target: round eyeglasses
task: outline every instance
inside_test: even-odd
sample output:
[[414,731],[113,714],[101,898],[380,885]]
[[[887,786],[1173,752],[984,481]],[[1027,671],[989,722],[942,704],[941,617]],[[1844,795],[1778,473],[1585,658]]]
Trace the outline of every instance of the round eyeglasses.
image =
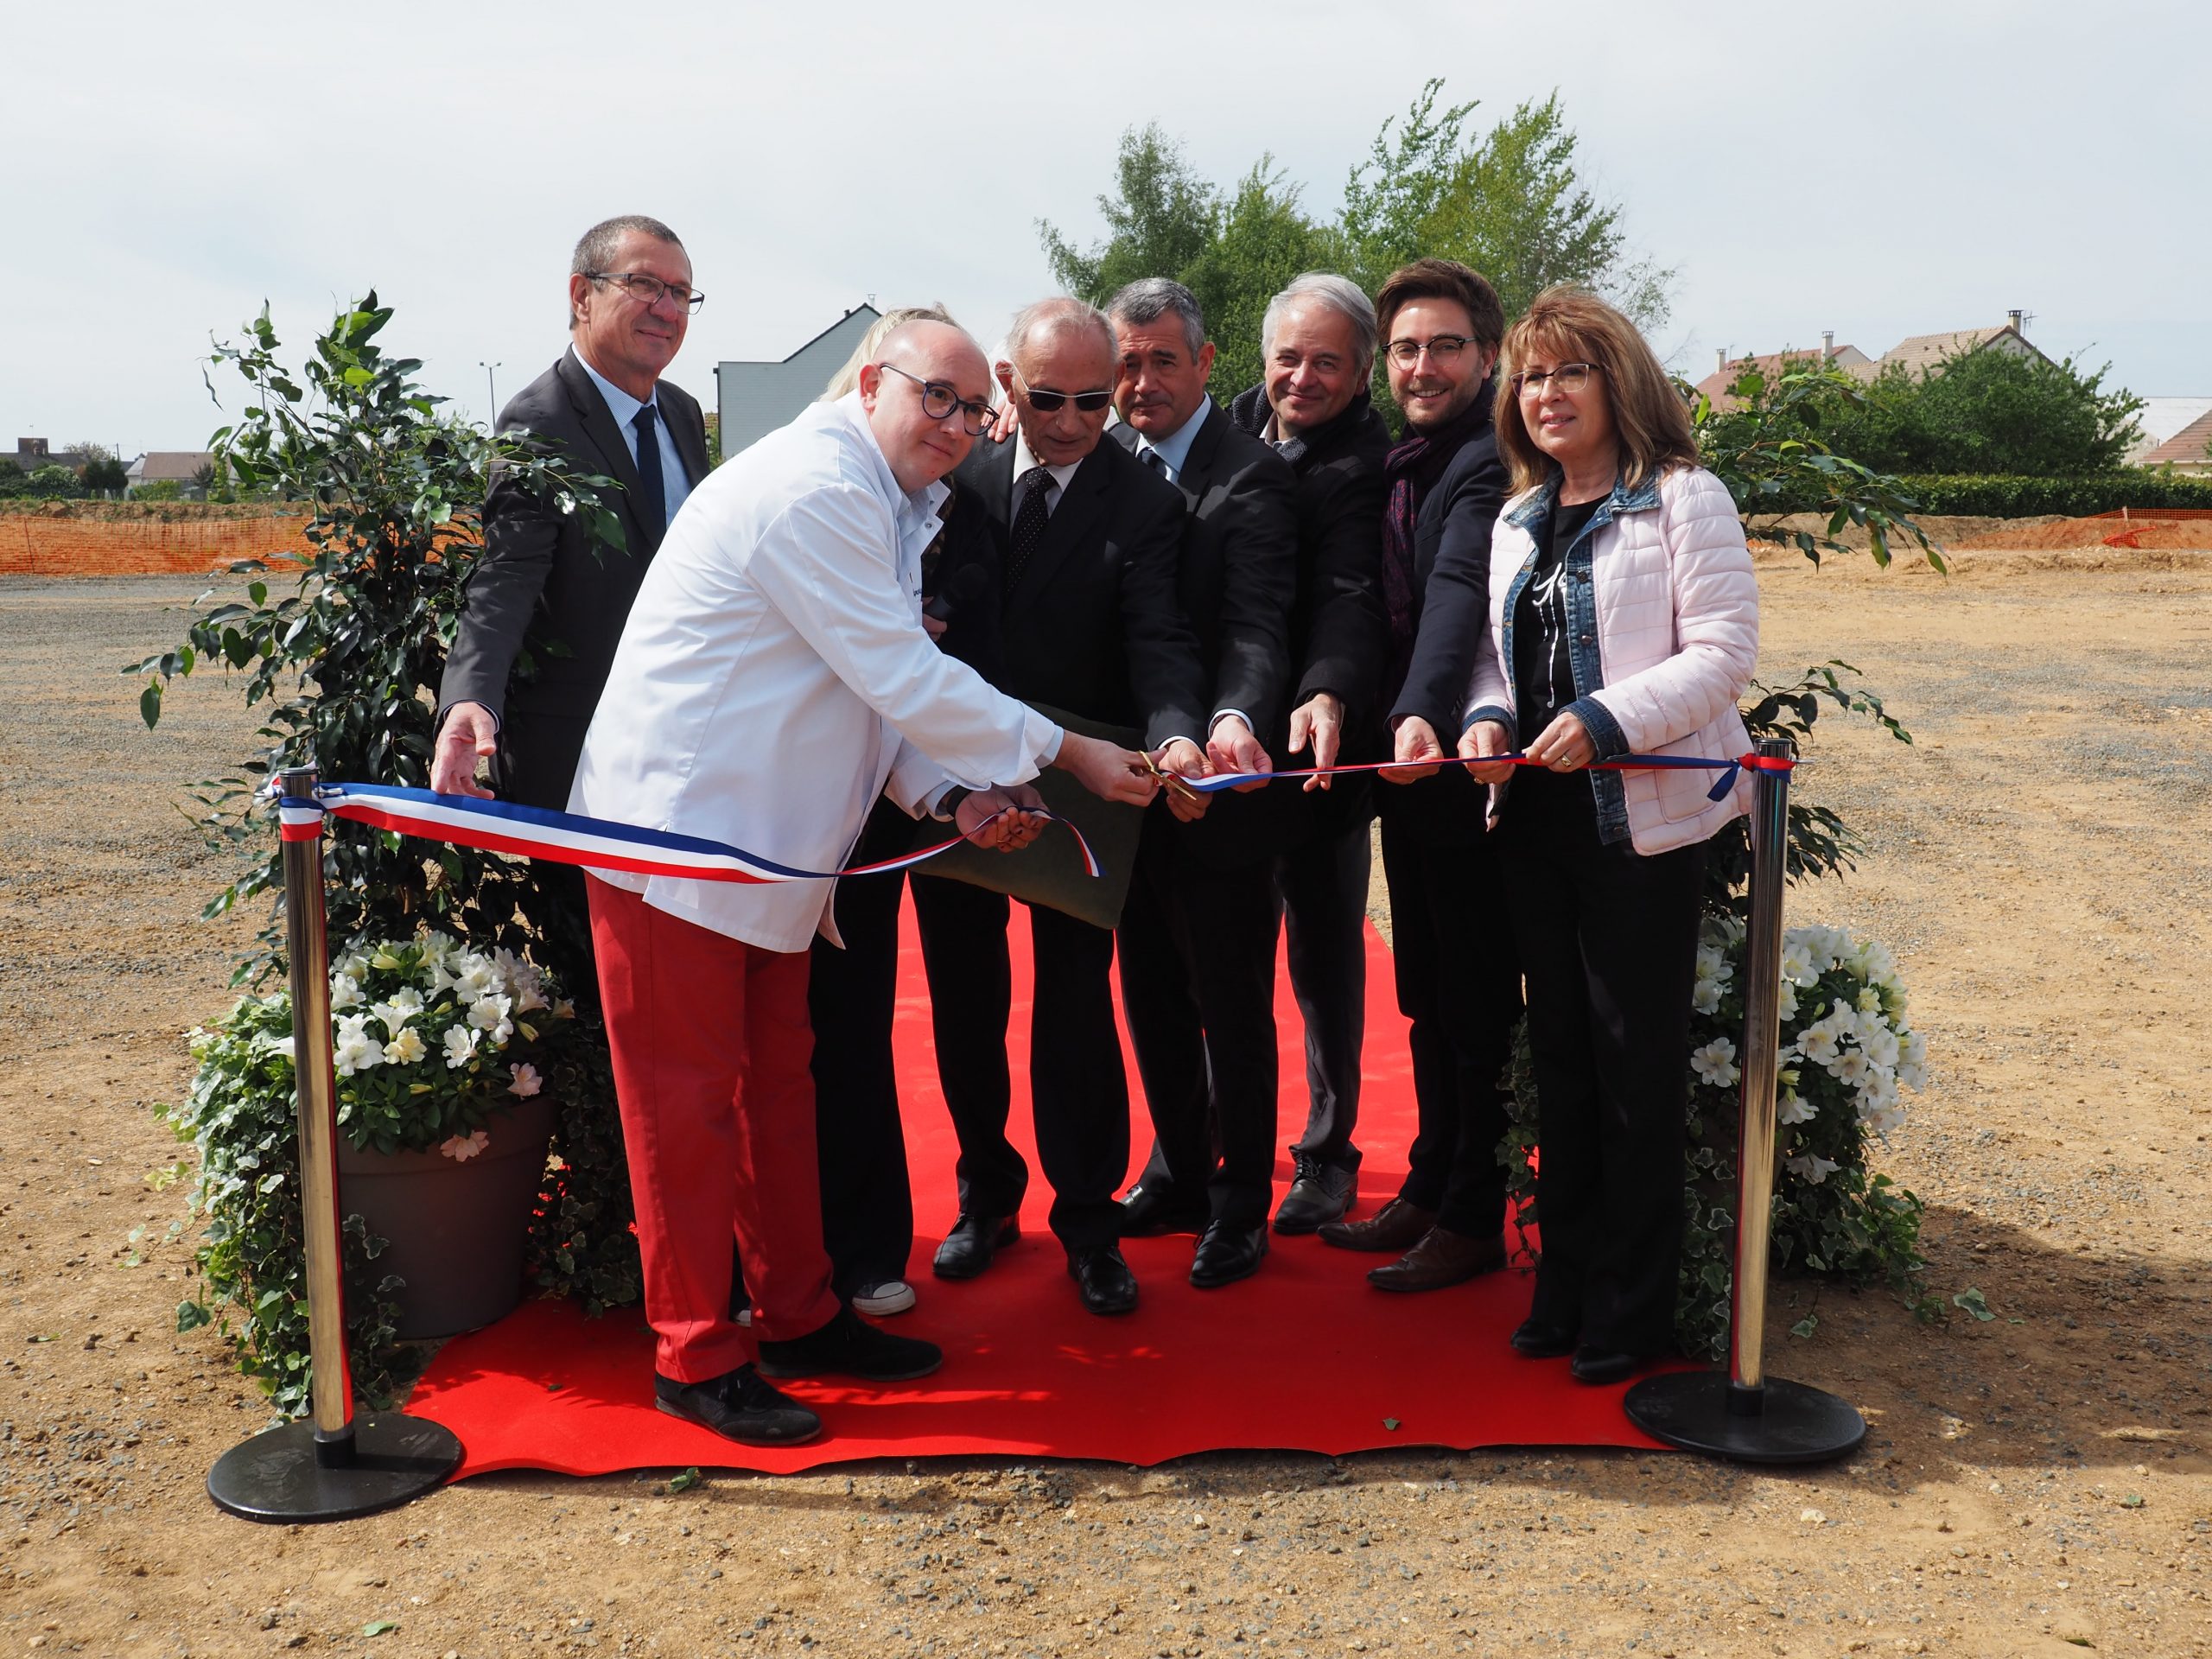
[[962,414],[963,428],[969,436],[982,436],[995,422],[997,412],[988,402],[963,399],[956,388],[944,382],[925,380],[891,363],[878,364],[878,368],[897,374],[918,385],[925,415],[932,421],[944,421],[957,410]]

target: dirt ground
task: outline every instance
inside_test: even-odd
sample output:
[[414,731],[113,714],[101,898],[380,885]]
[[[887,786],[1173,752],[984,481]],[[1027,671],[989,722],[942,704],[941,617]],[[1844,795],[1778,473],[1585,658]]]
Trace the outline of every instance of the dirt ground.
[[1888,1295],[1821,1291],[1812,1338],[1781,1335],[1817,1294],[1802,1281],[1775,1286],[1770,1369],[1845,1394],[1872,1422],[1866,1446],[1842,1466],[1766,1473],[1670,1454],[1402,1451],[1351,1458],[1217,1453],[1149,1470],[1096,1464],[872,1463],[784,1479],[719,1474],[678,1495],[657,1474],[587,1480],[516,1473],[473,1480],[398,1512],[333,1529],[261,1529],[219,1515],[201,1485],[213,1459],[267,1419],[209,1332],[174,1333],[187,1242],[164,1238],[183,1200],[153,1183],[179,1153],[149,1109],[187,1080],[182,1028],[219,1012],[238,931],[194,919],[226,869],[176,809],[181,787],[240,753],[250,721],[215,680],[179,686],[159,731],[145,733],[116,665],[175,639],[194,583],[0,580],[0,659],[11,692],[0,746],[0,1649],[127,1655],[658,1653],[1306,1655],[1447,1652],[1683,1655],[2212,1653],[2212,1325],[2207,1313],[2212,1116],[2204,913],[2212,835],[2212,570],[2204,559],[1983,556],[1946,581],[1921,569],[1763,563],[1768,677],[1835,656],[1862,667],[1918,742],[1829,721],[1802,785],[1866,831],[1870,856],[1852,881],[1795,894],[1791,914],[1870,930],[1897,950],[1935,1072],[1883,1161],[1927,1199],[1930,1285],[1942,1298],[1979,1288],[1994,1318],[1920,1325]]

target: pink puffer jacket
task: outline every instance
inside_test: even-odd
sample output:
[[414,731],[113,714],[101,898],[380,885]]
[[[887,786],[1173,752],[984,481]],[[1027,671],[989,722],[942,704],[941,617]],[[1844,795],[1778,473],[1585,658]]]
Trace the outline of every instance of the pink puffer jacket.
[[[1758,589],[1736,505],[1719,480],[1702,468],[1681,468],[1633,489],[1618,488],[1581,543],[1595,608],[1596,682],[1575,704],[1605,760],[1625,753],[1673,753],[1733,760],[1751,747],[1737,704],[1754,674],[1758,645]],[[1751,777],[1741,774],[1732,792],[1717,803],[1708,798],[1716,774],[1700,769],[1668,769],[1597,773],[1601,836],[1618,840],[1623,803],[1627,836],[1639,854],[1654,854],[1701,841],[1751,806]],[[1491,554],[1491,626],[1478,645],[1466,718],[1502,718],[1523,745],[1537,734],[1520,731],[1512,715],[1515,695],[1507,653],[1507,621],[1537,550],[1530,525],[1548,508],[1548,493],[1539,490],[1509,500],[1497,524]],[[1576,652],[1577,678],[1585,681],[1586,653]],[[1505,791],[1492,789],[1493,816]]]

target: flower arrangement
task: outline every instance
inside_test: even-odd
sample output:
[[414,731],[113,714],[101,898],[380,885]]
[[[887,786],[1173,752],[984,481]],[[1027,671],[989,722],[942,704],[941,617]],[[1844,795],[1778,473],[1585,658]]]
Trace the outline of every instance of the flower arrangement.
[[[353,949],[334,964],[330,980],[339,1129],[359,1151],[435,1151],[464,1162],[487,1145],[486,1125],[499,1112],[542,1091],[544,1078],[565,1057],[574,1011],[539,967],[502,949],[480,953],[435,931]],[[288,991],[241,998],[223,1019],[191,1039],[198,1070],[184,1101],[167,1114],[180,1138],[194,1141],[200,1164],[191,1208],[208,1223],[194,1257],[204,1285],[178,1309],[180,1331],[235,1310],[240,1324],[229,1333],[244,1370],[256,1377],[288,1415],[304,1411],[308,1383],[303,1243],[300,1234],[291,998]],[[371,1402],[389,1395],[402,1356],[393,1344],[391,1288],[372,1265],[385,1246],[353,1216],[346,1220],[348,1334],[357,1386]]]
[[[1770,1221],[1775,1263],[1861,1284],[1885,1278],[1919,1307],[1917,1236],[1923,1201],[1869,1166],[1870,1150],[1904,1122],[1903,1090],[1918,1090],[1926,1080],[1925,1039],[1909,1023],[1908,998],[1888,949],[1837,928],[1815,925],[1786,931],[1781,964],[1777,1174]],[[1676,1332],[1686,1353],[1719,1360],[1726,1353],[1736,1199],[1745,927],[1737,916],[1707,915],[1698,950],[1689,1043],[1688,1142],[1683,1259]],[[1501,1150],[1520,1225],[1540,1222],[1526,1154],[1536,1143],[1536,1102],[1524,1043],[1514,1065],[1513,1128]],[[1816,1320],[1810,1313],[1791,1329],[1809,1336]]]

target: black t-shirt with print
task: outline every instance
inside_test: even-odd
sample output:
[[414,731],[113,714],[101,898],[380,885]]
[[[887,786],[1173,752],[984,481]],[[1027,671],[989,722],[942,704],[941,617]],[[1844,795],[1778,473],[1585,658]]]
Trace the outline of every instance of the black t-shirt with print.
[[1546,539],[1518,599],[1514,619],[1516,685],[1520,747],[1533,742],[1559,713],[1577,698],[1570,652],[1570,616],[1564,555],[1602,503],[1602,499],[1573,505],[1554,505]]

